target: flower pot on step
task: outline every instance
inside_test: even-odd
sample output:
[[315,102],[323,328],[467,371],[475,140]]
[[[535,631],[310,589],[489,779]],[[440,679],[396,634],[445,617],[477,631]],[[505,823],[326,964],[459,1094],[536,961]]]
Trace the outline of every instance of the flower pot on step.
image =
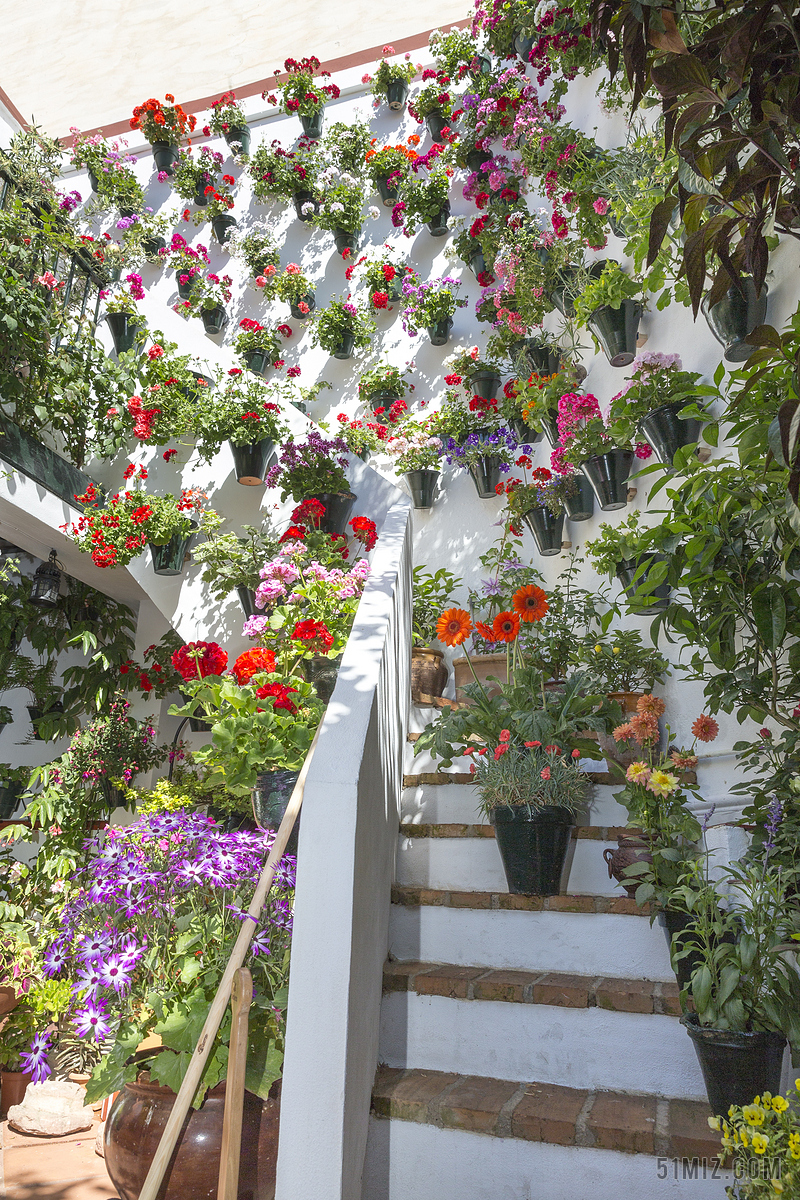
[[587,326],[599,342],[611,365],[615,367],[624,367],[633,362],[636,354],[639,323],[643,309],[641,302],[631,299],[624,299],[618,309],[605,304],[594,311],[588,319]]
[[212,218],[211,224],[214,235],[221,246],[226,243],[233,229],[237,224],[236,219],[228,214],[221,214]]
[[179,158],[179,147],[166,141],[158,141],[151,143],[152,147],[154,163],[156,170],[160,172],[165,171],[169,176],[173,175],[175,166]]
[[398,79],[387,84],[386,89],[386,101],[389,108],[393,111],[399,111],[403,109],[406,103],[409,92],[409,85],[404,79]]
[[266,437],[259,440],[242,445],[235,445],[230,443],[234,461],[234,467],[238,482],[243,485],[252,486],[260,486],[264,484],[267,471],[267,464],[275,449],[273,439]]
[[564,499],[565,514],[568,520],[578,522],[590,519],[594,513],[594,494],[588,479],[582,473],[577,473],[575,477],[578,487],[577,493]]
[[408,482],[414,508],[420,510],[430,509],[433,505],[437,485],[440,475],[440,471],[433,468],[424,468],[407,472],[404,476]]
[[730,1106],[742,1106],[752,1103],[754,1098],[768,1091],[774,1095],[780,1092],[781,1070],[786,1038],[782,1033],[723,1030],[701,1026],[696,1013],[686,1013],[680,1019],[692,1040],[703,1075],[710,1106],[715,1115],[727,1117]]
[[412,702],[423,703],[422,697],[441,697],[447,682],[448,670],[442,652],[426,647],[414,646],[411,653],[411,690]]
[[699,441],[702,425],[701,421],[693,417],[682,419],[678,415],[687,402],[680,401],[675,403],[662,406],[652,411],[642,418],[638,427],[640,436],[650,444],[656,457],[663,465],[671,466],[675,455],[681,447]]
[[146,328],[146,322],[141,318],[121,311],[106,313],[105,318],[112,336],[115,351],[118,355],[132,349],[135,345],[137,334]]
[[[466,657],[453,659],[454,678],[456,689],[456,698],[459,703],[471,703],[463,689],[465,685],[475,683],[475,676],[483,686],[490,697],[499,694],[498,683],[508,682],[508,662],[507,655],[503,653],[492,653],[488,654],[471,654],[468,660]],[[489,682],[491,676],[497,683]]]
[[448,343],[453,326],[453,317],[448,317],[443,320],[436,322],[426,328],[432,345],[435,346],[442,346]]
[[319,528],[324,532],[330,534],[341,534],[345,533],[352,508],[357,497],[353,492],[316,494],[308,498],[316,500],[325,507],[325,512],[321,518]]
[[581,469],[590,482],[601,509],[605,511],[614,511],[627,506],[628,482],[634,455],[632,450],[615,448],[605,453],[591,456],[580,464]]
[[0,1074],[0,1116],[6,1117],[9,1108],[23,1102],[27,1088],[32,1080],[32,1075],[27,1072],[2,1070]]
[[215,336],[220,334],[226,326],[228,322],[228,317],[224,306],[217,305],[212,308],[203,308],[201,311],[201,317],[205,332],[210,336]]
[[561,553],[561,545],[563,538],[564,512],[556,516],[545,506],[538,506],[525,512],[523,519],[533,534],[540,556],[551,556]]
[[748,277],[743,282],[744,295],[735,287],[730,288],[721,301],[709,308],[704,298],[701,307],[713,335],[725,347],[724,358],[729,362],[744,362],[757,348],[749,345],[743,340],[757,327],[766,321],[768,287],[764,285],[760,294],[756,295],[754,281]]
[[176,576],[182,574],[186,557],[197,527],[197,523],[192,521],[193,529],[187,534],[176,533],[166,542],[160,545],[149,543],[151,551],[154,573],[161,576]]
[[433,237],[442,237],[448,235],[448,220],[450,213],[450,207],[448,203],[434,218],[427,222],[428,229]]
[[304,133],[307,137],[313,140],[317,140],[321,137],[324,118],[324,109],[321,108],[309,116],[301,114],[300,117]]
[[355,340],[353,335],[348,333],[344,333],[338,346],[333,352],[332,357],[339,360],[345,360],[349,359],[353,356],[355,344]]
[[573,818],[570,810],[559,806],[549,806],[536,810],[526,805],[516,806],[500,805],[492,810],[491,818],[510,893],[546,896],[559,894],[562,874],[570,841]]

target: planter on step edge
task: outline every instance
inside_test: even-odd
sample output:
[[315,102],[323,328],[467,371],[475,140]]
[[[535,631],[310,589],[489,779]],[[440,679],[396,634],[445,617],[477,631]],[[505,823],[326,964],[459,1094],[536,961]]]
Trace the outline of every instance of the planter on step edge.
[[448,678],[448,669],[442,652],[428,647],[414,646],[411,652],[411,690],[412,702],[423,703],[422,697],[441,697]]
[[652,863],[652,856],[650,843],[643,835],[637,836],[631,829],[627,834],[617,836],[617,847],[613,849],[609,847],[603,850],[603,857],[607,865],[609,879],[614,879],[622,885],[629,898],[633,898],[642,881],[640,876],[629,877],[625,869],[639,863]]
[[267,464],[274,451],[274,443],[271,438],[267,437],[241,446],[230,443],[234,461],[234,467],[238,482],[243,485],[252,486],[260,486],[264,484],[267,471]]
[[105,318],[112,336],[115,351],[118,355],[124,352],[129,351],[134,347],[138,333],[146,328],[146,323],[141,317],[135,316],[123,311],[105,313]]
[[621,367],[631,365],[636,355],[639,324],[643,309],[641,302],[631,299],[624,299],[618,309],[605,304],[594,311],[587,321],[588,328],[597,339],[612,366]]
[[151,551],[154,573],[161,576],[177,576],[182,574],[185,560],[197,526],[197,522],[192,522],[193,528],[188,534],[174,534],[167,542],[160,545],[149,543]]
[[572,830],[573,816],[568,808],[557,806],[547,806],[537,810],[525,805],[515,806],[499,805],[491,811],[491,818],[510,893],[546,896],[558,894]]
[[421,510],[429,509],[433,506],[436,489],[440,474],[439,469],[429,468],[424,468],[404,473],[408,482],[414,508]]
[[672,466],[675,454],[681,447],[699,441],[703,423],[699,419],[692,417],[681,419],[678,414],[687,405],[683,400],[653,410],[640,420],[638,428],[642,440],[650,444],[658,461],[667,466]]
[[355,493],[332,493],[316,494],[310,498],[316,500],[324,506],[325,512],[321,518],[319,527],[321,531],[330,534],[344,534],[356,497]]
[[768,1091],[774,1095],[780,1093],[781,1071],[786,1038],[782,1033],[721,1030],[700,1025],[696,1013],[686,1013],[680,1019],[692,1040],[703,1075],[710,1106],[715,1115],[726,1117],[731,1106],[742,1106],[752,1103],[753,1099]]
[[563,536],[564,512],[556,516],[545,506],[538,506],[524,513],[523,518],[534,536],[539,554],[543,556],[551,556],[561,553]]
[[633,451],[619,448],[615,448],[603,454],[592,455],[579,465],[581,469],[590,482],[601,509],[605,511],[614,511],[625,507],[627,503],[628,482],[634,455]]

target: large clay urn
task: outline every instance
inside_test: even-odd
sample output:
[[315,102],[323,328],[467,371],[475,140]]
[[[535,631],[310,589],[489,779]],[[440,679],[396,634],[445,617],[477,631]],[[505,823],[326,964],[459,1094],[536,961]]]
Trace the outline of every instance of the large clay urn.
[[652,859],[649,843],[640,831],[631,830],[628,834],[617,836],[617,849],[606,848],[602,853],[608,867],[609,879],[614,878],[621,884],[630,898],[635,898],[635,893],[641,883],[641,878],[636,876],[630,878],[625,875],[625,868],[637,863],[651,863]]
[[453,662],[456,688],[456,698],[461,703],[472,703],[463,691],[464,684],[474,684],[476,675],[479,681],[485,685],[486,692],[490,696],[498,695],[500,690],[497,682],[487,682],[490,675],[501,683],[508,682],[508,662],[506,653],[495,654],[471,654],[469,660],[465,657],[456,658]]
[[414,646],[411,653],[411,690],[412,700],[416,703],[422,703],[422,696],[433,697],[441,697],[448,678],[448,671],[442,652],[423,646]]
[[[175,1092],[149,1081],[149,1072],[140,1072],[137,1082],[126,1084],[114,1103],[105,1125],[104,1144],[105,1163],[112,1183],[120,1200],[137,1200],[175,1100]],[[192,1110],[186,1120],[164,1182],[158,1193],[158,1200],[216,1200],[220,1159],[226,1086],[224,1082],[208,1092],[200,1109]],[[238,1200],[274,1200],[280,1097],[280,1080],[274,1084],[267,1102],[245,1090],[242,1130]]]

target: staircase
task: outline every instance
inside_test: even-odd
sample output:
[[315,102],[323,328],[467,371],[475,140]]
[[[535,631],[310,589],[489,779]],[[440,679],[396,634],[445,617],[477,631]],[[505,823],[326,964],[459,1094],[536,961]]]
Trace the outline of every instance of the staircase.
[[578,818],[567,865],[565,894],[547,898],[509,895],[492,827],[479,822],[476,789],[459,769],[440,771],[428,754],[413,755],[415,738],[437,711],[412,705],[381,1015],[379,1066],[374,1085],[364,1188],[364,1200],[618,1200],[623,1193],[654,1200],[666,1197],[719,1200],[730,1177],[713,1161],[720,1142],[708,1127],[704,1085],[692,1045],[679,1022],[678,992],[662,932],[608,876],[601,850],[614,843],[626,817],[607,782],[597,783],[588,813]]

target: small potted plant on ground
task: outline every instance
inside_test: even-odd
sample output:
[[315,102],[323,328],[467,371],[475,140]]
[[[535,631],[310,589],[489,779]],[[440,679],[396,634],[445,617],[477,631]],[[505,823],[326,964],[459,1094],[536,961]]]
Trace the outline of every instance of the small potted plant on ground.
[[608,421],[613,437],[630,441],[637,435],[644,442],[650,444],[658,460],[665,466],[672,466],[675,454],[681,447],[698,442],[702,426],[703,414],[699,407],[699,396],[714,394],[714,389],[699,383],[700,373],[683,371],[680,356],[648,352],[636,358],[632,364],[632,374],[625,386],[612,400]]
[[418,156],[417,152],[409,146],[401,145],[386,145],[376,149],[375,143],[378,139],[374,139],[365,156],[366,172],[379,192],[384,206],[393,208],[398,198],[399,188],[408,175],[412,164]]
[[599,342],[612,366],[621,367],[630,365],[635,358],[639,324],[644,306],[639,298],[642,288],[640,282],[623,272],[617,263],[607,261],[598,279],[590,281],[574,301],[574,318],[579,326],[586,326]]
[[274,284],[280,262],[280,251],[268,225],[263,222],[259,222],[245,234],[236,228],[228,238],[227,246],[231,256],[242,262],[247,268],[251,285],[261,291],[265,299],[270,299],[274,290]]
[[116,295],[108,296],[105,301],[105,318],[112,336],[115,351],[118,355],[142,345],[146,337],[147,324],[145,319],[136,306],[137,300],[143,300],[145,295],[140,274],[131,273],[124,279],[129,285],[129,289],[120,288]]
[[[553,452],[552,463],[557,470],[564,463],[581,469],[591,484],[601,508],[605,511],[613,511],[625,507],[628,502],[628,480],[634,463],[634,450],[630,443],[617,444],[603,419],[597,398],[590,394],[566,393],[559,399],[558,424],[560,443]],[[650,456],[650,447],[644,444],[636,449],[637,457],[645,458]]]
[[265,481],[267,464],[276,446],[280,444],[288,431],[281,418],[285,399],[285,385],[278,384],[268,385],[233,368],[226,385],[207,394],[198,402],[195,423],[198,453],[203,461],[210,462],[226,441],[231,446],[238,483],[254,486],[262,485]]
[[407,175],[400,188],[400,198],[392,210],[392,222],[395,227],[404,229],[407,235],[412,236],[422,224],[427,224],[431,234],[436,237],[446,236],[448,232],[450,178],[447,169],[441,167],[430,170],[426,179],[412,174]]
[[176,105],[173,96],[166,94],[167,106],[154,99],[149,99],[141,105],[134,107],[132,116],[129,123],[131,128],[140,130],[152,146],[155,165],[158,171],[171,175],[178,157],[179,147],[195,128],[197,118],[193,115],[187,115],[180,105]]
[[337,173],[332,170],[319,173],[319,205],[312,219],[315,224],[333,234],[337,251],[346,259],[351,260],[357,251],[363,220],[363,207],[366,195],[365,185],[349,172]]
[[315,307],[315,297],[313,285],[303,272],[297,263],[289,263],[284,272],[274,277],[274,287],[275,295],[280,299],[289,304],[292,317],[302,320],[308,318]]
[[363,372],[359,375],[358,388],[359,400],[368,405],[376,416],[384,416],[397,400],[402,400],[409,392],[414,390],[414,385],[409,383],[405,378],[411,371],[411,367],[399,368],[389,364],[381,364]]
[[294,151],[286,151],[278,140],[260,144],[251,157],[248,170],[253,182],[254,194],[259,201],[267,201],[274,198],[288,200],[294,204],[298,219],[303,222],[310,221],[316,209],[316,197],[317,177],[319,169],[319,144],[304,137]]
[[617,527],[601,523],[598,538],[587,540],[585,547],[588,556],[599,574],[618,579],[625,591],[630,610],[640,615],[654,615],[669,604],[670,588],[665,581],[669,564],[662,556],[653,553],[653,532],[639,525],[639,512],[635,511]]
[[[202,209],[207,207],[210,196],[216,187],[221,170],[223,159],[222,154],[206,146],[201,146],[198,157],[194,156],[192,146],[181,150],[173,173],[173,188],[180,197]],[[207,216],[203,213],[195,213],[194,224],[200,224]]]
[[405,421],[401,432],[393,435],[385,442],[385,450],[395,461],[395,470],[407,479],[415,509],[426,510],[433,506],[436,488],[440,475],[440,464],[443,447],[441,438],[433,434],[429,422]]
[[450,277],[444,277],[417,284],[407,277],[403,284],[404,305],[402,312],[403,329],[411,336],[415,336],[421,328],[426,328],[432,345],[437,346],[445,345],[449,339],[456,310],[466,306],[467,301],[456,297],[460,282]]
[[159,259],[170,269],[175,271],[180,299],[190,299],[197,279],[201,279],[203,274],[203,266],[209,263],[207,247],[199,243],[195,246],[189,246],[183,236],[175,232],[170,243],[158,252]]
[[[385,97],[388,107],[393,111],[402,111],[408,97],[410,83],[416,75],[416,67],[408,59],[410,55],[405,55],[406,61],[387,62],[386,58],[381,60],[373,76],[364,75],[362,82],[369,83],[372,94],[378,97]],[[393,48],[389,46],[384,48],[384,55],[393,54]]]
[[[335,99],[341,94],[337,84],[324,84],[318,87],[314,83],[315,77],[330,78],[330,72],[320,70],[320,62],[315,56],[298,60],[288,58],[284,64],[288,79],[276,82],[276,89],[280,92],[283,111],[289,115],[299,115],[306,136],[316,140],[321,137],[326,98]],[[261,97],[276,105],[278,101],[272,92],[265,91]],[[280,76],[280,71],[275,71],[276,76]]]
[[346,442],[340,438],[326,439],[312,429],[304,442],[296,442],[291,435],[285,442],[277,463],[269,470],[266,482],[269,487],[280,487],[282,502],[290,495],[295,501],[315,500],[325,508],[318,527],[328,533],[344,533],[356,496],[350,490],[346,474],[348,463]]
[[245,115],[240,104],[236,99],[235,92],[232,90],[225,93],[217,100],[212,102],[209,122],[204,132],[208,136],[206,129],[217,134],[222,134],[235,157],[245,157],[249,154],[250,142],[250,132]]
[[409,113],[421,124],[425,122],[433,142],[442,142],[444,131],[449,128],[453,119],[454,106],[452,94],[447,90],[451,79],[442,71],[428,69],[423,74],[424,85],[408,107]]
[[234,341],[233,348],[238,357],[244,361],[250,371],[257,375],[265,376],[271,368],[276,367],[282,363],[281,354],[281,341],[277,331],[266,327],[251,318],[243,318],[238,325],[240,330]]
[[225,306],[230,302],[232,278],[226,274],[222,278],[212,273],[205,276],[195,276],[193,289],[189,298],[179,301],[174,305],[175,311],[185,318],[198,317],[202,319],[205,331],[209,336],[215,336],[221,333],[229,322]]
[[351,300],[340,297],[333,297],[326,308],[318,312],[313,327],[312,335],[314,344],[319,346],[336,359],[347,359],[352,357],[355,348],[364,349],[369,345],[376,328],[374,320],[370,316],[366,306],[353,304]]
[[456,387],[463,383],[465,387],[475,395],[488,400],[494,399],[501,382],[501,375],[498,367],[492,362],[481,358],[478,347],[474,346],[468,349],[459,350],[447,359],[445,365],[449,369],[444,379],[448,386]]
[[440,614],[447,606],[455,590],[461,586],[462,580],[443,568],[430,572],[423,564],[413,568],[412,592],[413,600],[412,617],[411,694],[413,703],[425,703],[424,697],[442,697],[448,676],[448,669],[442,652],[433,648],[430,644],[437,639],[437,624]]

